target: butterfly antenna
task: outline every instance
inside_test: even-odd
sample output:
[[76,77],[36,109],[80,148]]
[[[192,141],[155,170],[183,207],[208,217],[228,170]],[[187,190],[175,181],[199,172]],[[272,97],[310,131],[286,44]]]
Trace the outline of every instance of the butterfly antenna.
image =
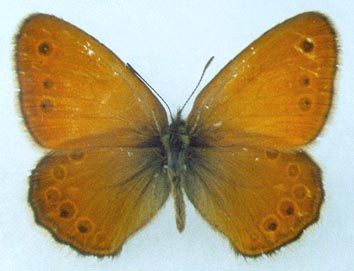
[[205,65],[199,80],[196,86],[186,101],[182,107],[179,111],[180,112],[182,112],[185,107],[188,103],[193,95],[194,95],[200,84],[202,80],[207,69],[211,63],[214,58],[214,56],[212,56]]
[[173,116],[170,108],[168,104],[167,103],[157,91],[141,76],[129,63],[126,63],[127,68],[131,70],[147,87],[148,85],[148,87],[166,106],[169,112],[171,119],[172,120],[173,120]]

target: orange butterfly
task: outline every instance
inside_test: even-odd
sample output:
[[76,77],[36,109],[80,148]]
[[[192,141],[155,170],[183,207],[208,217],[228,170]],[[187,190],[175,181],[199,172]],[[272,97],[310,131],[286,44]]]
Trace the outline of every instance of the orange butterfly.
[[50,15],[36,14],[29,17],[22,25],[16,40],[16,67],[21,90],[20,94],[21,108],[27,126],[35,140],[42,146],[51,150],[38,164],[31,176],[29,199],[38,223],[48,229],[57,240],[69,244],[80,252],[101,256],[117,254],[128,238],[149,222],[163,205],[171,192],[175,203],[177,229],[183,231],[185,223],[185,210],[182,189],[203,218],[228,238],[237,252],[249,257],[271,252],[298,237],[303,230],[318,219],[323,193],[320,167],[300,148],[315,138],[323,127],[331,105],[337,53],[335,33],[327,18],[319,13],[310,12],[298,15],[276,26],[251,44],[229,63],[220,72],[199,94],[187,119],[183,121],[180,111],[170,124],[163,106],[136,74],[108,49],[92,37],[69,23]]

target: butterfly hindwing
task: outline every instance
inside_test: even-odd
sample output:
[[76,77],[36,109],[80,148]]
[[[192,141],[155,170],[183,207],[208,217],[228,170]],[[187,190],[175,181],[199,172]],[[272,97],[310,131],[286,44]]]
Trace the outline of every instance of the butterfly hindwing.
[[271,252],[298,237],[304,228],[318,219],[319,211],[322,202],[323,194],[320,169],[305,152],[289,152],[289,153],[240,147],[222,148],[199,149],[195,151],[191,161],[191,165],[183,183],[187,196],[203,217],[216,229],[227,236],[237,252],[247,256],[254,256]]
[[156,150],[152,149],[130,148],[97,148],[88,150],[62,151],[55,151],[44,157],[33,172],[31,177],[30,202],[34,210],[37,222],[50,230],[55,237],[61,241],[69,244],[76,249],[84,253],[102,256],[117,254],[126,239],[150,221],[167,199],[170,189],[166,174],[160,166],[160,157],[156,155]]

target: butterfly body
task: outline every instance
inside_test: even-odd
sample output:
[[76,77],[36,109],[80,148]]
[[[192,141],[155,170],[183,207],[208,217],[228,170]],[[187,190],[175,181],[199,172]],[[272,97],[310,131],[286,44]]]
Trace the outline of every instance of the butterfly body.
[[328,19],[320,13],[307,12],[285,21],[264,34],[228,63],[212,81],[197,96],[190,114],[183,121],[180,110],[169,126],[166,111],[158,100],[137,75],[106,47],[82,30],[54,16],[36,13],[25,20],[16,39],[16,67],[20,88],[20,103],[26,125],[38,144],[50,150],[37,165],[30,177],[29,201],[34,211],[36,221],[51,232],[56,239],[83,253],[100,256],[117,254],[127,239],[147,224],[161,208],[171,193],[175,203],[176,222],[179,232],[185,228],[185,207],[183,192],[205,220],[215,229],[227,237],[236,251],[246,256],[258,256],[264,253],[270,253],[299,237],[305,228],[317,221],[323,199],[321,169],[302,148],[316,137],[323,127],[331,106],[337,54],[335,33]]
[[186,174],[188,162],[188,155],[190,140],[188,133],[186,128],[185,121],[181,119],[181,112],[179,111],[176,118],[173,119],[166,132],[162,135],[161,140],[163,148],[163,153],[165,153],[167,163],[163,166],[167,168],[169,181],[172,188],[172,192],[174,200],[176,220],[176,224],[179,231],[183,231],[185,224],[185,205],[181,188],[181,184],[182,176]]

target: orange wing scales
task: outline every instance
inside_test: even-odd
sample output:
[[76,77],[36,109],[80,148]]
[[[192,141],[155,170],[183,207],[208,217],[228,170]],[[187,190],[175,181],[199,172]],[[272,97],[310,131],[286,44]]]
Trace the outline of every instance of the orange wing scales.
[[327,18],[319,13],[310,12],[301,14],[280,24],[264,34],[228,63],[197,97],[187,121],[180,120],[180,111],[169,127],[165,110],[149,89],[124,63],[102,44],[78,28],[53,16],[41,14],[32,15],[23,23],[16,40],[16,67],[21,90],[20,95],[21,108],[27,126],[34,138],[42,146],[53,150],[38,163],[31,176],[29,198],[38,223],[46,228],[60,241],[68,244],[83,253],[103,256],[117,254],[126,240],[151,220],[167,199],[173,184],[178,230],[183,231],[185,220],[184,204],[181,186],[201,215],[216,229],[227,237],[237,252],[247,256],[255,256],[272,252],[299,237],[303,230],[318,219],[323,197],[321,170],[307,154],[299,149],[315,139],[323,127],[331,106],[337,57],[336,35]]
[[201,149],[195,152],[190,169],[191,173],[185,177],[184,187],[188,197],[204,218],[218,230],[225,234],[230,240],[237,252],[249,256],[256,256],[262,253],[268,253],[298,237],[304,228],[317,220],[323,197],[320,168],[303,152],[285,153],[267,151],[247,148],[238,148],[234,147],[221,150],[211,149]]
[[266,33],[250,45],[226,66],[222,70],[206,87],[197,97],[191,113],[188,118],[189,128],[196,137],[202,137],[210,141],[211,145],[227,146],[234,145],[248,145],[278,148],[289,148],[304,145],[315,138],[323,126],[331,104],[337,51],[334,31],[325,17],[316,13],[305,13],[284,22]]
[[229,239],[236,251],[246,256],[256,256],[266,253],[270,253],[300,236],[303,230],[318,219],[323,197],[321,174],[320,168],[299,147],[307,144],[315,138],[324,126],[332,101],[337,51],[334,31],[327,18],[318,13],[304,13],[288,20],[271,29],[250,45],[228,64],[221,71],[196,98],[192,111],[187,120],[187,125],[193,144],[190,153],[189,174],[184,175],[184,188],[190,200],[206,220]]
[[125,240],[150,221],[167,199],[170,189],[166,174],[161,168],[158,160],[155,156],[154,150],[119,148],[102,148],[93,150],[69,152],[64,151],[51,153],[41,161],[33,172],[31,179],[30,199],[38,222],[47,228],[60,240],[71,245],[83,253],[93,254],[101,256],[106,255],[112,255],[118,253]]
[[162,106],[146,86],[127,68],[123,62],[104,46],[89,35],[68,23],[53,16],[40,14],[32,16],[25,21],[17,38],[16,53],[16,62],[21,91],[20,95],[22,111],[28,127],[34,137],[42,146],[59,149],[85,147],[106,144],[96,140],[100,135],[111,133],[111,146],[132,146],[136,146],[144,142],[153,134],[158,135],[167,125],[167,116]]

